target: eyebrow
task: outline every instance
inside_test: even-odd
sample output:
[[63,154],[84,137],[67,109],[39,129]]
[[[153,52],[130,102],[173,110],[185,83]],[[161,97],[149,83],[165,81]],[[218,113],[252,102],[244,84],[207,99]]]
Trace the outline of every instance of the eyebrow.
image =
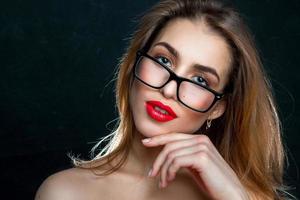
[[[218,74],[215,69],[209,66],[207,66],[199,64],[194,64],[196,65],[192,66],[198,70],[202,71],[207,72],[214,75],[218,80],[219,83],[220,79],[220,78]],[[172,55],[178,59],[179,55],[178,51],[173,47],[169,44],[165,42],[159,42],[155,44],[154,47],[157,46],[162,46],[166,48]]]

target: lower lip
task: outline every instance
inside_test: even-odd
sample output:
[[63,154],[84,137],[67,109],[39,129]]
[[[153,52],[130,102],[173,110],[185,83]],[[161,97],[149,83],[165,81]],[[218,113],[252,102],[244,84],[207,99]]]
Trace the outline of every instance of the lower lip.
[[154,109],[154,106],[148,103],[146,103],[146,109],[149,116],[153,119],[159,122],[165,122],[173,120],[176,117],[166,114],[164,114]]

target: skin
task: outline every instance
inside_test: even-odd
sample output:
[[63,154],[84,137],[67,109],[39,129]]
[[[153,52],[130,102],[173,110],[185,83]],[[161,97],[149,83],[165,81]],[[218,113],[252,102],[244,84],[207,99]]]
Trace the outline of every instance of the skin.
[[[135,80],[131,94],[131,104],[134,120],[139,134],[148,139],[142,140],[145,147],[150,148],[154,151],[153,156],[140,157],[147,165],[151,163],[150,177],[160,176],[159,187],[166,188],[175,178],[177,172],[182,168],[187,168],[192,174],[200,189],[208,194],[208,196],[214,199],[246,199],[247,195],[242,185],[234,172],[222,157],[206,135],[193,134],[204,124],[207,119],[215,119],[221,116],[224,112],[226,108],[224,102],[220,101],[210,110],[206,113],[202,113],[196,112],[184,106],[177,101],[176,94],[176,81],[171,81],[159,91],[146,86],[137,80]],[[151,55],[162,55],[168,59],[173,71],[179,76],[188,77],[192,76],[193,69],[193,64],[197,63],[208,66],[215,70],[220,78],[218,82],[216,77],[210,73],[206,73],[204,77],[210,81],[211,88],[217,91],[221,92],[226,83],[230,66],[230,52],[225,41],[217,35],[209,31],[202,22],[195,22],[185,19],[178,19],[168,24],[161,32],[154,42],[148,53]],[[158,122],[150,118],[145,111],[145,101],[152,100],[158,100],[169,106],[174,110],[178,117],[173,120],[163,123]],[[180,54],[177,58],[170,53],[164,46],[158,44],[163,42],[170,45]],[[139,158],[140,151],[151,151],[142,148],[132,154]]]
[[[62,171],[47,178],[40,187],[36,195],[35,200],[78,199],[115,199],[157,199],[170,199],[174,200],[185,199],[218,199],[222,200],[231,199],[248,199],[246,192],[235,173],[225,161],[207,136],[195,133],[204,125],[207,119],[215,119],[221,116],[226,109],[225,102],[220,101],[211,109],[205,113],[196,112],[179,103],[176,98],[176,82],[172,81],[160,90],[156,90],[146,86],[137,80],[134,80],[130,93],[130,104],[137,132],[133,133],[133,144],[126,161],[122,167],[112,174],[102,177],[97,176],[87,169],[80,169],[74,168]],[[173,71],[178,75],[184,77],[191,77],[194,72],[193,65],[196,63],[212,67],[220,78],[219,82],[212,74],[205,74],[206,79],[210,80],[211,89],[221,92],[227,82],[231,55],[227,45],[223,38],[213,33],[200,21],[192,21],[185,19],[178,19],[170,22],[160,33],[150,49],[149,54],[159,53],[167,56],[174,65]],[[144,105],[147,100],[158,100],[171,107],[177,115],[176,119],[166,122],[157,122],[148,116]],[[179,56],[176,58],[170,54],[163,45],[155,45],[161,42],[167,43],[178,51]],[[101,171],[106,169],[97,169]]]

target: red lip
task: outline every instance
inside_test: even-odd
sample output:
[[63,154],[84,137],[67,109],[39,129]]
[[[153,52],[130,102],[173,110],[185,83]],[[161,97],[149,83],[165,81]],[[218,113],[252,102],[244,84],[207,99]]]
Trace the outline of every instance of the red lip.
[[[157,121],[162,122],[166,122],[174,119],[178,116],[175,113],[169,106],[165,105],[159,101],[147,101],[146,104],[146,109],[149,116]],[[155,110],[155,106],[159,107],[159,108],[164,110],[168,112],[169,113],[165,114],[157,110]]]

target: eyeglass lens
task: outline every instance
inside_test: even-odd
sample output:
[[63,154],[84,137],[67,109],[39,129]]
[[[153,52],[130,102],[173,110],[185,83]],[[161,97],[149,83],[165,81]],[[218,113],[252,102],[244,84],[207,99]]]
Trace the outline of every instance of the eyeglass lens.
[[[208,109],[214,101],[215,97],[213,93],[201,86],[187,81],[182,81],[178,89],[178,97],[180,101],[193,109],[200,111],[203,111]],[[170,74],[167,69],[166,69],[158,63],[151,59],[145,56],[141,56],[136,64],[135,75],[140,79],[151,86],[157,88],[162,86],[169,80]]]

